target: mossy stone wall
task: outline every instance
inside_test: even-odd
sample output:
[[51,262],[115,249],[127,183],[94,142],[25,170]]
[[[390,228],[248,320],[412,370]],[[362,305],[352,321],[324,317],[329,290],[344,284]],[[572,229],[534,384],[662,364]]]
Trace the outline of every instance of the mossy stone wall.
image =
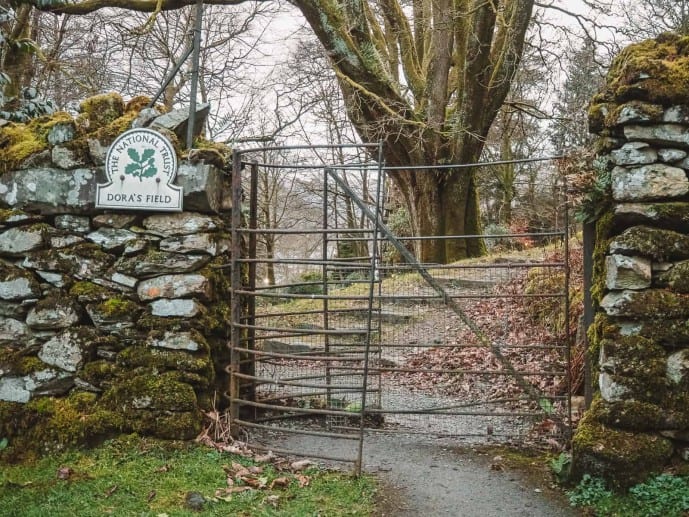
[[628,487],[673,464],[679,470],[689,471],[689,261],[689,90],[689,38],[667,34],[629,47],[613,62],[605,89],[593,99],[589,113],[590,130],[601,137],[596,147],[611,179],[609,187],[610,205],[597,220],[592,297],[597,313],[589,332],[591,349],[597,366],[598,390],[591,408],[580,423],[573,441],[573,474],[578,479],[585,473],[605,477],[615,489]]
[[96,184],[104,182],[103,159],[110,143],[122,131],[137,123],[142,126],[155,121],[155,110],[141,111],[146,104],[141,98],[126,104],[115,94],[89,99],[78,118],[60,114],[24,125],[10,124],[0,127],[0,377],[0,439],[7,438],[11,447],[1,454],[15,456],[87,441],[120,432],[135,432],[165,438],[190,439],[202,430],[203,412],[223,403],[222,393],[228,389],[227,378],[230,294],[228,268],[222,267],[230,262],[229,179],[217,150],[209,151],[213,164],[198,158],[192,163],[181,154],[177,183],[184,188],[185,213],[106,211],[94,208]]

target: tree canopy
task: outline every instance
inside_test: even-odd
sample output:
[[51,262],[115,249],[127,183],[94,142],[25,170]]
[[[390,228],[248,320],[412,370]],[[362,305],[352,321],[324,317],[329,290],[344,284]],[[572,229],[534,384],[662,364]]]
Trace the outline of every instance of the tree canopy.
[[[401,167],[390,174],[410,213],[414,234],[428,236],[480,234],[480,226],[474,172],[469,169],[440,169],[439,165],[476,162],[480,156],[489,130],[508,93],[520,60],[534,5],[534,0],[413,0],[406,2],[399,0],[293,0],[324,48],[343,92],[349,118],[364,142],[383,141],[386,165]],[[88,0],[69,2],[50,0],[28,0],[36,8],[59,13],[85,14],[108,6],[154,13],[193,4],[195,0]],[[483,252],[480,240],[438,240],[425,241],[417,247],[418,257],[425,261],[444,262]],[[206,0],[205,4],[238,4],[243,0]],[[421,170],[411,170],[413,166],[425,167]]]

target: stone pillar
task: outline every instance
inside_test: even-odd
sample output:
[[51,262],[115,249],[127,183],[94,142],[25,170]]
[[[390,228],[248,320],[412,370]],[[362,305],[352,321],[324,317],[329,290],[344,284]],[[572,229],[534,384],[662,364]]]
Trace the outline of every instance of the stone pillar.
[[112,94],[92,100],[94,114],[84,113],[72,121],[67,114],[59,114],[54,122],[43,119],[25,126],[11,124],[0,128],[0,156],[15,168],[0,170],[0,438],[7,438],[15,452],[79,443],[91,438],[121,432],[137,432],[158,437],[187,439],[195,437],[202,428],[203,411],[222,406],[227,380],[230,292],[229,280],[230,240],[228,176],[215,165],[184,160],[178,171],[176,183],[184,189],[184,213],[168,213],[102,210],[94,207],[97,183],[104,183],[103,154],[118,133],[141,122],[140,107],[147,104],[140,99],[126,106]]
[[601,211],[597,221],[592,295],[597,311],[588,335],[597,369],[599,391],[573,438],[573,476],[578,479],[585,473],[606,478],[614,488],[622,489],[644,480],[650,475],[661,471],[673,461],[689,461],[689,195],[689,47],[687,38],[667,34],[629,47],[613,62],[605,89],[592,100],[589,120],[591,131],[598,134],[599,184],[608,183],[609,205],[596,207]]

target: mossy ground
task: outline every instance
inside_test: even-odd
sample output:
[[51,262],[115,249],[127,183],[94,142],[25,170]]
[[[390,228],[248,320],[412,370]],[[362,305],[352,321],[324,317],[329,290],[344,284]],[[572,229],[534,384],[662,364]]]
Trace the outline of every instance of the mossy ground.
[[[374,514],[375,485],[371,477],[354,478],[347,475],[315,470],[304,472],[309,479],[309,486],[299,487],[299,480],[294,474],[280,472],[267,464],[262,474],[268,487],[275,478],[284,477],[288,486],[283,488],[267,488],[216,497],[216,490],[228,487],[225,468],[235,462],[248,466],[253,465],[251,461],[195,444],[144,439],[132,435],[122,437],[87,452],[71,451],[31,463],[4,467],[0,472],[0,513],[10,516],[39,517],[126,515],[276,516],[339,515],[367,516]],[[200,510],[194,511],[185,506],[186,495],[194,491],[205,499]],[[57,472],[62,468],[67,473],[67,479],[58,479]]]

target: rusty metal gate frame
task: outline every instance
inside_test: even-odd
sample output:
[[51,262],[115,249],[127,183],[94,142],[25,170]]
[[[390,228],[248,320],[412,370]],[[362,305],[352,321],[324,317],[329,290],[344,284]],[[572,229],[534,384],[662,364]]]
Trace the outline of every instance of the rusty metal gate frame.
[[[378,244],[379,238],[392,245],[412,270],[420,276],[442,301],[492,354],[531,400],[539,405],[567,436],[571,432],[572,422],[571,405],[568,398],[564,416],[551,413],[539,403],[548,397],[525,379],[526,373],[518,371],[503,354],[499,344],[493,342],[460,306],[448,290],[436,280],[384,223],[381,200],[384,177],[383,171],[392,169],[383,166],[380,143],[361,147],[378,153],[373,165],[377,171],[375,205],[374,210],[353,191],[343,176],[349,170],[372,165],[331,166],[322,168],[324,187],[323,226],[320,230],[323,240],[322,266],[324,296],[315,298],[323,300],[324,328],[317,333],[324,336],[325,356],[310,356],[312,360],[337,361],[328,354],[328,338],[339,333],[328,326],[329,300],[326,273],[326,268],[334,263],[327,255],[328,236],[334,230],[327,228],[327,193],[329,180],[348,196],[372,225],[370,233],[371,253],[369,266],[368,313],[361,370],[360,405],[357,411],[331,407],[330,403],[331,383],[330,368],[326,366],[325,385],[309,384],[314,379],[273,381],[284,386],[296,386],[322,388],[328,392],[326,408],[287,408],[287,416],[318,417],[346,419],[358,418],[358,425],[339,427],[337,431],[331,430],[290,429],[286,431],[324,437],[350,439],[357,442],[355,459],[305,453],[309,456],[329,460],[353,462],[357,474],[361,469],[367,418],[390,413],[378,405],[369,405],[367,400],[370,359],[376,350],[374,321],[375,287],[378,274]],[[270,382],[257,376],[255,359],[261,356],[272,356],[278,359],[291,360],[303,359],[290,354],[268,353],[256,349],[256,331],[262,328],[256,324],[256,237],[259,230],[256,224],[256,202],[258,162],[241,162],[245,153],[270,149],[302,148],[302,146],[263,148],[235,152],[233,161],[232,256],[231,354],[229,399],[232,428],[236,434],[240,428],[274,429],[273,426],[256,423],[256,411],[261,410],[273,410],[276,406],[256,401],[256,382]],[[564,245],[564,299],[565,314],[569,314],[569,224],[565,207],[564,231],[547,234],[562,238]],[[248,221],[243,221],[242,206],[242,171],[245,164],[250,167],[251,177]],[[565,347],[567,370],[566,380],[569,394],[570,349],[568,342]],[[497,163],[512,163],[553,160],[559,156]],[[275,452],[299,455],[298,451],[264,447]],[[431,408],[423,410],[410,410],[409,413],[432,413],[444,408]],[[482,164],[460,165],[443,166],[455,169],[475,167]],[[569,340],[569,318],[565,317],[565,334]],[[240,407],[251,407],[253,414],[242,414]],[[378,376],[385,368],[375,368]],[[269,329],[278,332],[286,329]],[[251,444],[260,450],[261,445]],[[346,430],[356,431],[347,435]],[[248,234],[246,242],[241,239]]]

